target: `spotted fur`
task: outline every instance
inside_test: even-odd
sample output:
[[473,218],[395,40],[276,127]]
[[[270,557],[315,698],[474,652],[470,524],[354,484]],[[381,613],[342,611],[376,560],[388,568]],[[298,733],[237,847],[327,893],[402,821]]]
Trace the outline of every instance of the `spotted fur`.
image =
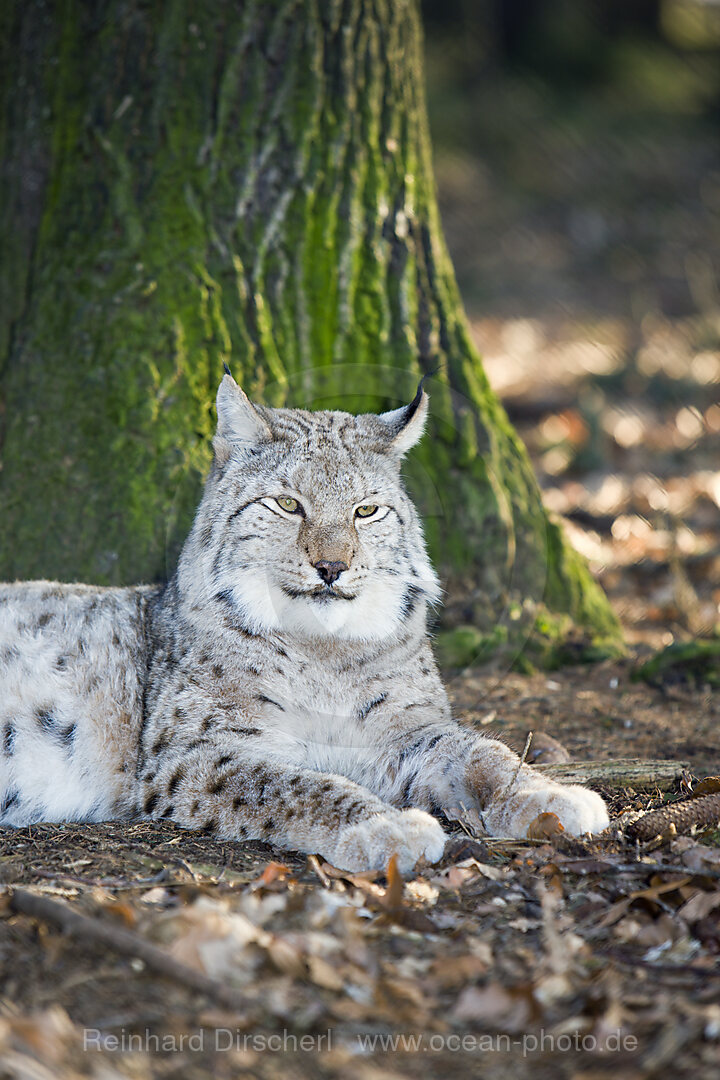
[[406,870],[422,856],[433,862],[442,855],[445,836],[433,812],[460,803],[477,808],[491,833],[521,836],[540,811],[555,811],[571,833],[602,830],[608,820],[600,797],[582,788],[553,785],[525,766],[502,744],[453,721],[426,632],[427,606],[439,598],[438,582],[427,557],[417,514],[400,481],[401,458],[422,435],[428,397],[421,389],[412,404],[381,416],[275,409],[253,406],[228,374],[220,385],[214,465],[175,576],[166,587],[111,589],[41,582],[0,586],[0,823],[17,826],[41,820],[169,819],[228,838],[257,838],[320,855],[348,870],[383,866],[394,851]]

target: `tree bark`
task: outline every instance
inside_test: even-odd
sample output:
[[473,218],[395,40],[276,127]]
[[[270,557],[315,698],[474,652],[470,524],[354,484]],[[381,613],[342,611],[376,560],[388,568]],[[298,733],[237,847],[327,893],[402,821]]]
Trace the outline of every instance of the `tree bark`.
[[603,595],[543,508],[527,455],[487,382],[470,337],[438,219],[424,99],[420,25],[415,0],[163,0],[13,0],[2,11],[0,223],[6,248],[0,282],[1,471],[0,578],[46,577],[116,583],[161,579],[170,572],[210,461],[214,393],[225,361],[252,398],[274,404],[362,409],[393,407],[412,398],[419,375],[430,373],[431,431],[407,467],[410,486],[424,513],[430,548],[443,573],[462,588],[465,620],[485,627],[533,620],[542,601],[604,638],[615,638],[618,629]]

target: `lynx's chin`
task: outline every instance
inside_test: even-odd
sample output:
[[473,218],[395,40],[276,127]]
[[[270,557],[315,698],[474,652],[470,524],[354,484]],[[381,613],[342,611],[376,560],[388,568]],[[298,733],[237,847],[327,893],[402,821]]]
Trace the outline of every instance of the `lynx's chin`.
[[301,589],[292,586],[282,585],[281,589],[285,595],[293,599],[307,599],[322,603],[332,602],[336,600],[351,601],[357,599],[357,594],[347,592],[334,585],[323,585],[311,588]]
[[418,609],[434,597],[423,583],[408,584],[396,579],[372,582],[352,593],[336,588],[312,588],[305,590],[277,583],[268,578],[247,576],[241,579],[226,595],[240,624],[254,634],[282,633],[303,638],[336,638],[340,640],[377,641],[389,638],[398,633]]

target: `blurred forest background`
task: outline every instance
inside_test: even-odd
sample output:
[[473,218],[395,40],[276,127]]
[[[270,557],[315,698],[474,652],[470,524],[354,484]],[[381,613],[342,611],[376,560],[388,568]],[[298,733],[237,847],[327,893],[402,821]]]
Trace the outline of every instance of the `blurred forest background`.
[[530,450],[549,507],[565,516],[574,545],[587,556],[621,617],[630,642],[660,646],[691,635],[707,635],[718,625],[720,592],[720,2],[684,0],[423,0],[428,100],[440,205],[447,240],[484,368]]

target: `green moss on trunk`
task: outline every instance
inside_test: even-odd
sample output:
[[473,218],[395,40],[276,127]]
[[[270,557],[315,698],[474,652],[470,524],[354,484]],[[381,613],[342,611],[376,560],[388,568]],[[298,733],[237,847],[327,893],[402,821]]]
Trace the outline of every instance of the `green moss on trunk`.
[[224,360],[251,394],[272,404],[376,408],[410,399],[419,374],[431,372],[432,430],[409,465],[409,480],[423,510],[433,556],[447,576],[472,581],[473,621],[492,625],[543,601],[606,637],[616,636],[617,626],[584,565],[546,517],[525,451],[488,385],[471,341],[438,219],[424,99],[419,18],[415,0],[259,0],[242,4],[171,0],[161,5],[137,0],[65,1],[51,10],[36,0],[14,0],[2,16],[8,42],[0,87],[6,160],[2,190],[17,200],[22,119],[20,75],[33,67],[40,49],[45,73],[33,90],[36,158],[42,175],[0,285],[11,301],[0,327],[3,408],[0,543],[0,578],[44,576],[116,583],[165,577],[189,521],[209,459],[213,396]]

